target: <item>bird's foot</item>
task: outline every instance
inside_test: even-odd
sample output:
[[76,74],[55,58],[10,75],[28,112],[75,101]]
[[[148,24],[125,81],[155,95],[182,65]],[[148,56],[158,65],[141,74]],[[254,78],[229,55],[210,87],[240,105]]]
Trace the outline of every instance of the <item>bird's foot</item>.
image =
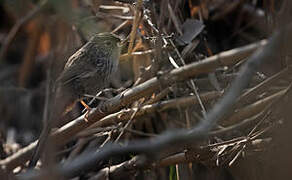
[[80,101],[81,103],[85,108],[87,110],[85,114],[84,119],[87,123],[88,121],[88,119],[91,109],[83,100]]

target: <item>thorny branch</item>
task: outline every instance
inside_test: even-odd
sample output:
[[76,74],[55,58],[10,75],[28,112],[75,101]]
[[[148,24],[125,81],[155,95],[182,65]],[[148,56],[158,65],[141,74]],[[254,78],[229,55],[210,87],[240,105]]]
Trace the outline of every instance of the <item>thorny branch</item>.
[[[80,171],[88,170],[102,160],[108,159],[109,157],[131,153],[139,154],[141,153],[146,155],[150,159],[154,159],[158,157],[160,152],[166,148],[173,146],[173,144],[184,145],[189,142],[198,143],[204,139],[217,122],[217,120],[221,118],[235,102],[241,93],[248,85],[252,76],[261,64],[269,59],[277,59],[277,53],[282,46],[283,38],[287,39],[291,39],[291,35],[284,32],[291,31],[291,25],[287,26],[280,31],[275,32],[273,36],[270,39],[268,44],[254,53],[240,70],[239,75],[233,82],[229,90],[207,115],[204,121],[189,131],[181,130],[171,131],[164,133],[156,138],[152,139],[151,141],[147,140],[134,141],[126,146],[121,146],[117,144],[109,144],[98,151],[82,155],[78,157],[70,163],[65,163],[54,168],[53,172],[64,177],[73,177],[80,173]],[[196,74],[188,71],[193,65],[187,65],[187,66],[173,70],[169,74],[171,80],[165,82],[173,82],[173,80],[177,81],[191,77]],[[133,99],[138,96],[130,96],[134,89],[142,85],[146,90],[145,83],[148,83],[155,87],[156,83],[159,83],[158,79],[154,78],[132,89],[132,91],[125,92],[125,96]],[[46,175],[51,172],[44,171],[37,173],[31,172],[26,174],[25,178],[29,179]],[[111,107],[111,110],[116,109],[121,105],[115,104],[117,96],[111,102],[111,104],[105,104],[107,108]],[[198,66],[213,61],[209,59],[202,62],[205,63],[196,63]],[[285,41],[286,45],[290,42]],[[90,117],[90,122],[93,120]],[[125,102],[121,101],[123,105]],[[212,69],[208,69],[209,72]],[[283,34],[286,35],[284,38]]]
[[[52,134],[51,138],[55,140],[57,145],[61,146],[69,141],[79,132],[85,129],[94,123],[106,116],[117,111],[128,104],[129,104],[140,98],[153,93],[153,92],[161,87],[165,87],[175,82],[182,81],[186,79],[191,78],[203,73],[207,73],[213,71],[219,67],[232,65],[245,59],[246,58],[259,47],[264,46],[267,42],[266,40],[262,40],[262,41],[238,48],[232,50],[226,51],[221,53],[207,58],[199,62],[192,63],[182,67],[173,70],[161,76],[158,76],[151,79],[130,89],[125,91],[109,100],[100,107],[96,109],[93,109],[88,118],[88,122],[84,121],[82,116],[60,128]],[[32,153],[36,146],[37,142],[34,142],[27,146],[23,148],[9,157],[5,159],[0,161],[0,165],[8,170],[11,170],[20,165],[22,165],[31,158]]]

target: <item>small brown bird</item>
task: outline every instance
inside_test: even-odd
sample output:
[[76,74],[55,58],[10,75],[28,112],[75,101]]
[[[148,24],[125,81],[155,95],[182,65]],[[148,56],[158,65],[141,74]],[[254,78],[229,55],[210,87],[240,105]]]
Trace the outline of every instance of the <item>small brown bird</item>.
[[[109,82],[112,75],[116,72],[118,65],[118,61],[120,53],[120,44],[121,40],[115,35],[111,33],[101,33],[91,38],[88,43],[87,43],[68,59],[63,71],[57,80],[56,85],[56,95],[55,100],[58,105],[56,105],[57,109],[55,110],[54,115],[60,116],[65,109],[79,100],[83,98],[85,94],[94,95],[105,87]],[[62,112],[58,112],[59,109]],[[85,105],[84,103],[81,104]]]
[[105,87],[109,83],[111,76],[117,71],[121,45],[121,41],[119,37],[111,33],[101,33],[94,36],[82,47],[68,59],[63,71],[57,79],[56,81],[53,102],[49,105],[53,108],[50,109],[50,116],[48,121],[43,128],[39,139],[37,148],[32,160],[30,163],[30,167],[34,167],[43,150],[47,139],[51,129],[54,125],[56,120],[58,119],[79,100],[86,108],[89,108],[82,100],[85,94],[94,95]]

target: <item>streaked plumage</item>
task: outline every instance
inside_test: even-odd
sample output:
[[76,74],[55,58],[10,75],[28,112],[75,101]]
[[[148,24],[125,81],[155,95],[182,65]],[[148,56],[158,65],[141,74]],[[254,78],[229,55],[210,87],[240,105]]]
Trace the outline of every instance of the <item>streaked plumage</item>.
[[97,35],[93,37],[82,47],[68,59],[63,71],[57,80],[56,85],[56,92],[55,103],[57,103],[53,106],[58,108],[53,110],[55,115],[60,116],[62,112],[58,112],[59,110],[63,112],[70,105],[84,97],[85,93],[86,94],[94,95],[101,90],[108,84],[111,77],[117,69],[118,64],[118,60],[120,53],[120,45],[119,47],[120,40],[118,37],[110,33],[97,34]]
[[68,59],[63,71],[58,78],[56,82],[54,95],[53,98],[53,102],[49,105],[51,106],[49,119],[42,132],[39,139],[38,147],[30,164],[30,166],[34,166],[43,150],[50,131],[56,122],[69,107],[76,102],[84,97],[85,94],[95,95],[97,92],[101,90],[108,84],[111,77],[117,69],[120,52],[120,39],[116,36],[110,33],[102,33],[94,36],[82,47]]

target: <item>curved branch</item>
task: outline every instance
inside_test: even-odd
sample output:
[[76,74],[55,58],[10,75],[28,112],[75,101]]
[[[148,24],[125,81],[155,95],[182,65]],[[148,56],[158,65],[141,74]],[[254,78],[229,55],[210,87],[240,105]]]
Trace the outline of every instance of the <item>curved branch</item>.
[[[223,52],[205,59],[199,62],[192,63],[182,67],[173,70],[168,73],[155,77],[141,84],[123,92],[104,103],[100,108],[93,109],[89,115],[88,122],[84,121],[82,116],[67,124],[62,127],[55,132],[51,137],[56,143],[56,144],[61,146],[71,140],[75,135],[101,119],[107,115],[116,112],[126,105],[130,104],[135,101],[142,97],[146,96],[152,93],[162,87],[166,87],[176,82],[185,80],[196,76],[201,74],[210,72],[214,71],[217,67],[228,66],[233,65],[246,58],[259,47],[263,46],[268,43],[266,40],[262,40],[262,41],[238,48]],[[31,158],[33,152],[36,146],[37,142],[34,142],[29,145],[23,148],[17,152],[5,159],[0,161],[0,166],[5,167],[8,171],[12,170],[16,167],[22,165]]]
[[[194,143],[198,143],[207,137],[207,135],[221,117],[232,107],[244,88],[247,87],[255,71],[265,60],[277,58],[280,51],[281,45],[288,45],[289,41],[284,42],[288,44],[282,44],[283,38],[291,40],[291,36],[288,32],[292,29],[290,25],[289,27],[280,32],[276,32],[271,38],[269,43],[263,48],[255,52],[241,69],[237,78],[233,82],[230,88],[224,96],[207,115],[206,119],[197,126],[189,131],[184,130],[172,131],[167,132],[151,140],[145,140],[133,141],[126,146],[121,146],[117,144],[110,144],[99,150],[86,154],[80,156],[71,162],[56,166],[52,172],[55,172],[60,175],[66,177],[73,177],[77,175],[82,171],[84,172],[94,166],[96,167],[97,163],[101,161],[117,155],[124,155],[129,153],[133,154],[145,154],[150,159],[157,157],[162,151],[175,145],[183,149],[183,145],[190,142]],[[187,78],[191,77],[190,74],[194,75],[195,73],[202,72],[201,69],[186,73],[184,70],[188,69],[192,66],[190,65],[171,71],[168,82],[172,82],[172,78],[176,80],[182,80],[179,78]],[[31,179],[37,177],[39,178],[48,173],[48,171],[42,171],[39,175],[32,172],[26,174],[26,178]],[[149,80],[153,85],[159,79],[156,78]],[[109,104],[109,107],[120,107],[116,104]],[[210,61],[204,61],[204,63],[197,63],[199,66],[206,63],[210,63]],[[144,83],[140,85],[146,85]],[[284,34],[288,36],[283,36]],[[116,97],[112,99],[115,100]]]

